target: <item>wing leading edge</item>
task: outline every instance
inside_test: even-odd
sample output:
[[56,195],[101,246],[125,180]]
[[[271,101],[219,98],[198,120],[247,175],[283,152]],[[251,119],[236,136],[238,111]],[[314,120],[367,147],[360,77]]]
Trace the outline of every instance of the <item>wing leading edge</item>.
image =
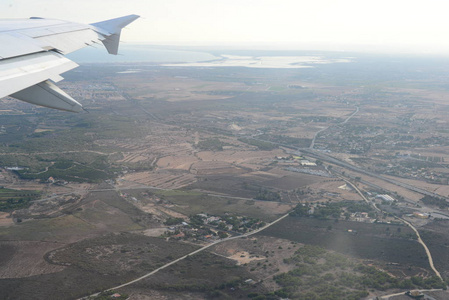
[[120,40],[121,29],[138,18],[136,14],[87,25],[63,21],[34,18],[28,20],[0,21],[0,97],[10,96],[27,102],[46,107],[74,112],[82,111],[82,105],[60,89],[53,83],[62,80],[61,74],[78,66],[77,64],[66,58],[63,55],[96,43],[102,42],[110,54],[117,54]]

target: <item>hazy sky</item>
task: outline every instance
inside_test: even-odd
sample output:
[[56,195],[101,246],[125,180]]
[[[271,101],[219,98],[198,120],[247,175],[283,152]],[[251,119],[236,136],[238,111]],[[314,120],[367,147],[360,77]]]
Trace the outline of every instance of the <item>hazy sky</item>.
[[431,0],[422,1],[408,0],[312,0],[139,0],[0,0],[0,18],[21,18],[35,16],[64,19],[78,22],[89,23],[129,14],[138,14],[143,16],[123,32],[123,40],[130,42],[142,42],[156,44],[197,45],[238,44],[249,45],[256,44],[263,47],[336,50],[390,50],[415,52],[449,53],[449,1]]

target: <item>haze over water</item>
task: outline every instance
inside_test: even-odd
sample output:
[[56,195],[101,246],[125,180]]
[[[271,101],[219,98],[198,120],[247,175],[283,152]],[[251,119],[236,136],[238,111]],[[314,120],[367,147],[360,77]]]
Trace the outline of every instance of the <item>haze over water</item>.
[[105,49],[98,49],[91,47],[85,48],[79,51],[70,54],[66,57],[78,63],[107,63],[114,62],[118,63],[127,62],[131,63],[136,62],[172,63],[177,62],[191,62],[206,61],[218,59],[219,58],[207,52],[190,51],[176,50],[157,48],[153,46],[141,45],[126,45],[124,44],[120,46],[119,55],[105,55]]

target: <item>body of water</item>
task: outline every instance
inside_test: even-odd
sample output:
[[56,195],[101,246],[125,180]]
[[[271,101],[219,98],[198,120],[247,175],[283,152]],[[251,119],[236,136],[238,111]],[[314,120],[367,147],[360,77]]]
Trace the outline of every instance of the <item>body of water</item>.
[[206,52],[177,50],[158,48],[154,46],[144,45],[131,45],[121,44],[119,51],[119,55],[109,55],[106,50],[106,49],[100,46],[94,47],[88,47],[67,55],[68,58],[78,63],[120,63],[124,62],[133,63],[137,62],[156,63],[191,63],[195,62],[215,60],[220,58]]

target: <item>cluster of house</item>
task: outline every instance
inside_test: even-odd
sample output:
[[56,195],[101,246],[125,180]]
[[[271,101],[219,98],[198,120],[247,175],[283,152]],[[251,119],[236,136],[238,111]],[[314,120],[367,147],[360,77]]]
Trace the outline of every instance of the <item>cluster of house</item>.
[[354,212],[356,213],[351,213],[349,220],[356,221],[356,222],[373,223],[377,220],[373,218],[370,218],[367,212]]
[[67,185],[68,183],[67,181],[63,180],[58,180],[53,177],[49,177],[47,180],[47,183],[58,185]]
[[222,217],[201,213],[192,217],[189,223],[183,221],[176,225],[168,227],[168,232],[166,233],[169,237],[177,239],[186,239],[191,238],[206,241],[222,239],[234,234],[242,233],[259,228],[265,224],[264,222],[257,219],[241,216],[234,216],[226,215]]

